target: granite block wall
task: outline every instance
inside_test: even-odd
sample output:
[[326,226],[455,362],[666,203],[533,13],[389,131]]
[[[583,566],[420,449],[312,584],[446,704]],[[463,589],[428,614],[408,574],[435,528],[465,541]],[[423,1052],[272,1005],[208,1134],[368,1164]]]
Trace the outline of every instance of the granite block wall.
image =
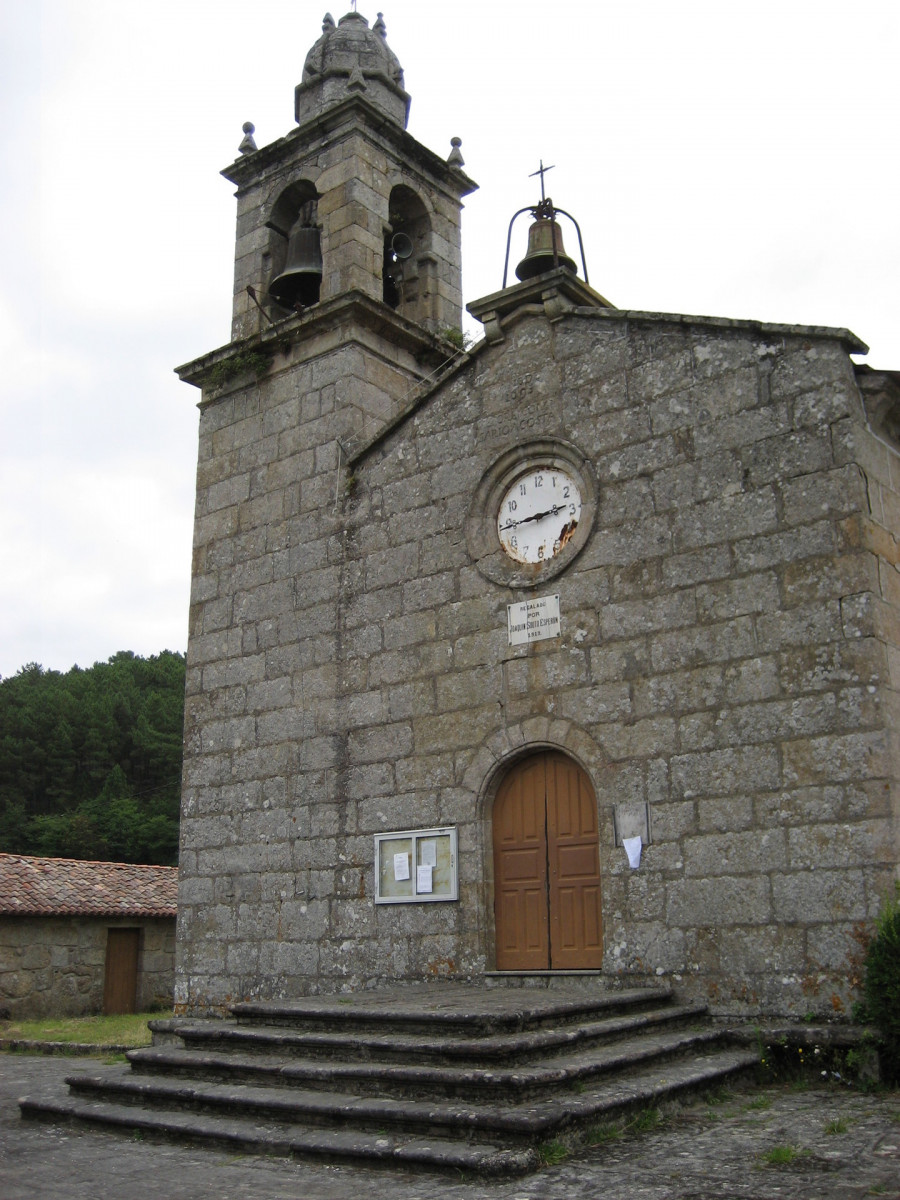
[[[853,999],[860,936],[897,868],[897,453],[869,427],[845,339],[837,332],[590,310],[555,318],[526,311],[405,415],[362,427],[348,452],[348,418],[368,386],[336,355],[275,365],[266,376],[203,403],[188,681],[176,1002],[186,1011],[211,1011],[248,997],[272,998],[434,977],[480,978],[494,966],[491,800],[506,768],[529,750],[552,746],[577,758],[592,779],[599,803],[606,974],[615,981],[664,977],[723,1012],[844,1013]],[[503,584],[484,572],[466,535],[479,486],[502,455],[541,439],[570,447],[596,484],[590,534],[576,559],[532,588]],[[459,831],[459,902],[377,907],[374,903],[373,834],[451,824]],[[560,594],[561,637],[521,646],[507,644],[506,605],[547,591]],[[616,805],[648,805],[651,840],[634,871],[614,836]]]
[[172,1008],[175,938],[175,918],[112,919],[67,917],[6,917],[0,920],[0,1006],[14,1019],[93,1015],[102,1012],[108,928],[140,926],[142,932],[138,964],[137,1011]]

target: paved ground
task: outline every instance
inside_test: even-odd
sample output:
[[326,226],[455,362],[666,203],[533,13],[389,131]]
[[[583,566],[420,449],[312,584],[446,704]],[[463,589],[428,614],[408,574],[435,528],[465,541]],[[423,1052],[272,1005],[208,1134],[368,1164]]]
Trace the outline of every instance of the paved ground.
[[384,1172],[229,1155],[216,1151],[138,1141],[104,1132],[86,1132],[20,1120],[17,1097],[61,1086],[66,1073],[98,1065],[92,1060],[0,1053],[0,1197],[4,1200],[277,1200],[345,1200],[378,1191],[401,1200],[631,1200],[847,1200],[875,1195],[900,1200],[900,1091],[865,1095],[843,1087],[797,1090],[778,1088],[729,1093],[715,1104],[701,1103],[668,1117],[655,1129],[642,1135],[619,1137],[524,1179],[488,1184],[392,1171]]

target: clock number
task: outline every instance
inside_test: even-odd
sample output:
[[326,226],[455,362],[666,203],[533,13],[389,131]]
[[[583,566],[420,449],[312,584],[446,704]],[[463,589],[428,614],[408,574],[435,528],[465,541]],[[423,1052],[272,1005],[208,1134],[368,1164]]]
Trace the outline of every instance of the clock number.
[[536,489],[543,486],[543,474],[539,474],[534,477],[534,485]]
[[565,485],[563,489],[563,499],[569,499],[570,489],[569,485]]
[[543,543],[538,547],[537,556],[540,561],[544,558],[544,550],[545,548]]
[[572,517],[576,515],[576,506],[574,503],[570,503],[569,508],[569,513]]
[[525,483],[520,483],[519,488],[519,493],[522,497],[527,495],[527,488]]
[[517,507],[517,502],[514,498],[508,501],[508,511],[512,512],[516,511]]
[[517,537],[513,534],[510,538],[510,545],[513,550],[518,549]]
[[561,548],[561,543],[559,539],[556,539],[553,544],[553,554],[554,556],[558,553]]

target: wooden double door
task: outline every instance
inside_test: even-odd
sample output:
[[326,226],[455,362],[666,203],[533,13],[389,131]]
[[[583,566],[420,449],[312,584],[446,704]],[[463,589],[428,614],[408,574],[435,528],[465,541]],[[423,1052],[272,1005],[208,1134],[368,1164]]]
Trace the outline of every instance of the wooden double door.
[[501,784],[493,809],[493,836],[497,970],[530,970],[600,968],[603,956],[597,803],[589,778],[575,762],[558,753],[547,752],[529,758],[514,767]]

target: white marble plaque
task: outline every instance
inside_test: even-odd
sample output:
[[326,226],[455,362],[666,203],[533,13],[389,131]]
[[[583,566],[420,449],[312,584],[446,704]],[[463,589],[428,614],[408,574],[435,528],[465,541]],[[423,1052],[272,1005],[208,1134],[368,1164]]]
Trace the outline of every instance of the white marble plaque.
[[534,641],[559,637],[561,632],[559,594],[556,594],[507,605],[508,621],[508,645],[516,645]]

